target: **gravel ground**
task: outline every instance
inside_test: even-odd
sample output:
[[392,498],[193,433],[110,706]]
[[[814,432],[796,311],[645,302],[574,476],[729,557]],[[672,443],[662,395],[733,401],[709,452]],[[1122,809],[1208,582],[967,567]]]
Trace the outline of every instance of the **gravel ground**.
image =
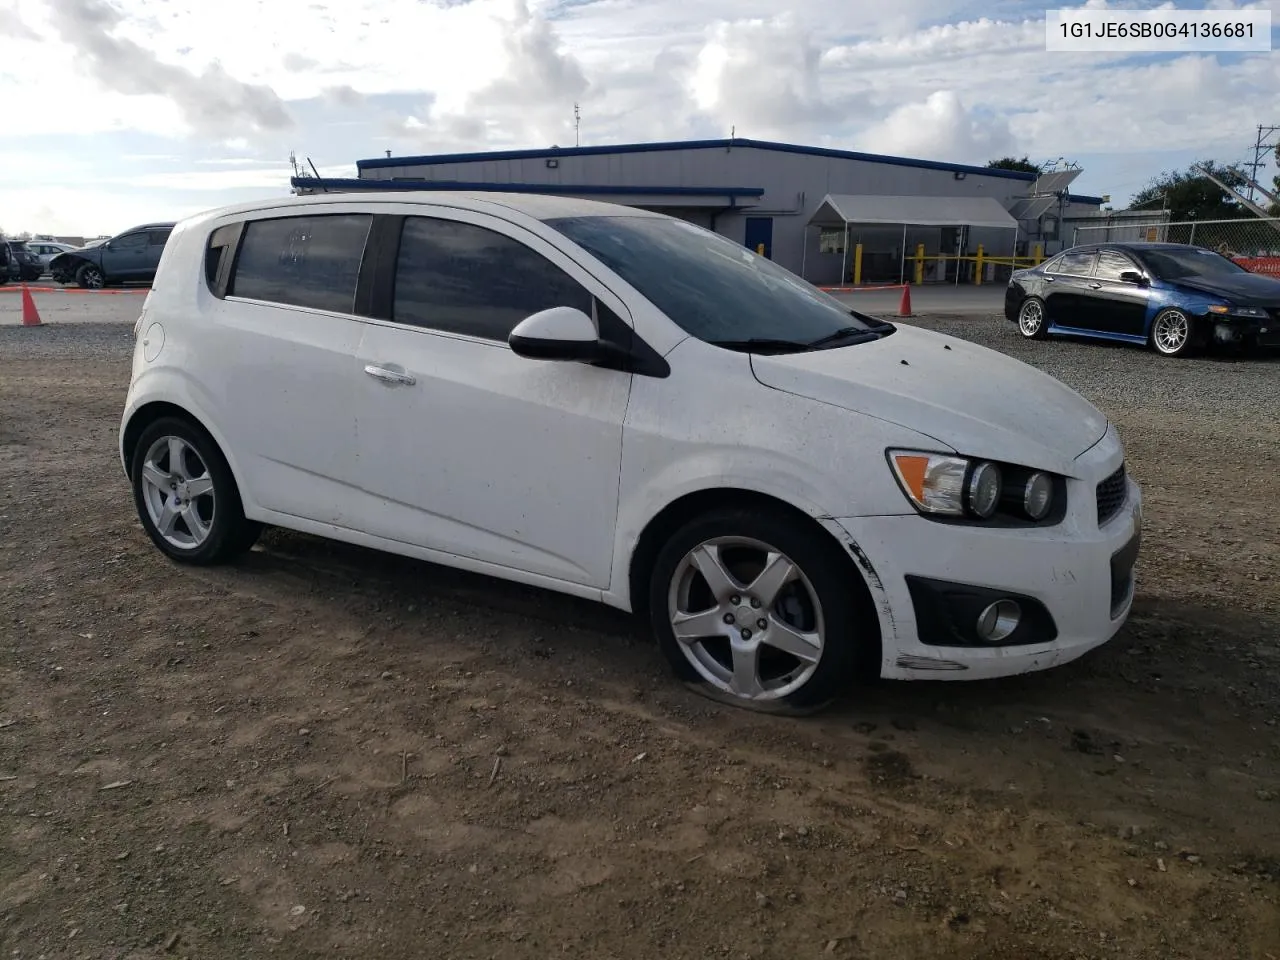
[[239,566],[198,572],[163,562],[137,525],[113,447],[129,369],[128,324],[0,328],[0,948],[8,958],[486,957],[871,957],[1018,960],[1280,958],[1280,518],[1275,509],[1280,363],[1274,358],[1165,361],[1137,349],[1062,342],[1028,343],[995,318],[918,320],[1038,364],[1096,401],[1119,425],[1148,504],[1135,612],[1121,635],[1092,655],[1059,670],[1001,682],[886,684],[855,691],[831,712],[803,721],[761,717],[713,705],[671,682],[655,648],[622,616],[589,604],[276,530]]

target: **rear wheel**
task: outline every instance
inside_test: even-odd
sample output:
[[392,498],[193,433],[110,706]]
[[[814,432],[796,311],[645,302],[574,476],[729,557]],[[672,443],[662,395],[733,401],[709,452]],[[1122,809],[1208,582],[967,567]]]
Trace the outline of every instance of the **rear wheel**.
[[695,519],[676,532],[657,556],[650,583],[650,616],[661,647],[677,675],[705,694],[733,705],[769,712],[811,712],[829,703],[853,680],[862,653],[879,648],[870,632],[879,628],[861,612],[850,576],[856,576],[835,544],[782,513],[727,508]]
[[1018,315],[1018,324],[1019,332],[1025,337],[1031,339],[1044,339],[1047,335],[1044,302],[1037,297],[1029,297],[1021,305]]
[[144,429],[133,453],[131,473],[136,509],[146,531],[158,548],[175,560],[200,566],[227,562],[251,548],[260,534],[261,525],[245,518],[236,483],[223,455],[208,433],[188,420],[166,416]]

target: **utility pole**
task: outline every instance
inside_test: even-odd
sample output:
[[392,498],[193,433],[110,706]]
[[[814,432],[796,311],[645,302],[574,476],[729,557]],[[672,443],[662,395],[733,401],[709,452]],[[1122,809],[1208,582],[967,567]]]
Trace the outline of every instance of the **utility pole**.
[[580,115],[579,104],[575,102],[573,109],[575,136],[575,147],[580,146],[580,139],[579,135],[580,125]]
[[[1252,162],[1241,165],[1250,169],[1249,180],[1257,182],[1260,169],[1266,164],[1264,158],[1268,152],[1280,146],[1280,139],[1276,139],[1276,135],[1280,132],[1280,125],[1261,125],[1257,126],[1257,135],[1254,147],[1254,157]],[[1248,196],[1250,201],[1255,200],[1255,190],[1252,182],[1249,186]]]

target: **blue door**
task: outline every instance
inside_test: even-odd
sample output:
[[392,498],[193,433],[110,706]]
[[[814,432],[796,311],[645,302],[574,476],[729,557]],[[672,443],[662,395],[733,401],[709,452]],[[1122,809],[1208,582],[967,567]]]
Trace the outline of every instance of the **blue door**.
[[763,256],[772,259],[772,247],[773,217],[747,217],[745,224],[745,246],[755,252],[761,252],[759,247],[763,246]]

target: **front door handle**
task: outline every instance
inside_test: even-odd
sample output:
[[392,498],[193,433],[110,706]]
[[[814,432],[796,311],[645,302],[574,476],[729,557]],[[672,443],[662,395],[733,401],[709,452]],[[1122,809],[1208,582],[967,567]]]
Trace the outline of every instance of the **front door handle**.
[[366,374],[389,383],[408,385],[413,385],[417,382],[415,377],[403,371],[376,364],[368,364],[363,368]]
[[1089,284],[1088,283],[1088,287],[1095,290],[1100,289],[1102,285],[1097,282],[1093,282]]

